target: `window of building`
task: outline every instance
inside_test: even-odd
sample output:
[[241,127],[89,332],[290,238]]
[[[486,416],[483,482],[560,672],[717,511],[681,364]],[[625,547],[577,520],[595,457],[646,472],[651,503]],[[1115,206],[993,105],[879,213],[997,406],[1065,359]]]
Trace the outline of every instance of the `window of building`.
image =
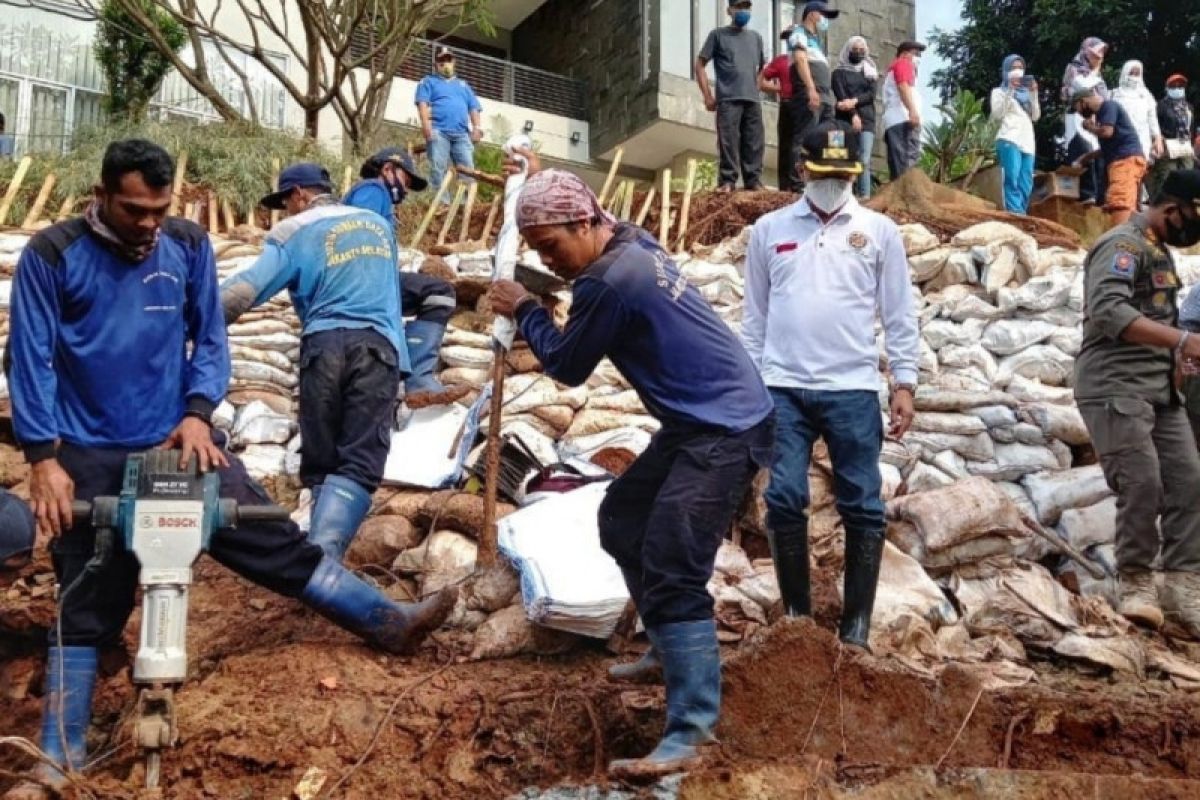
[[692,28],[692,10],[693,0],[661,0],[658,39],[660,46],[660,71],[687,78],[692,78],[692,69],[698,47],[693,43]]

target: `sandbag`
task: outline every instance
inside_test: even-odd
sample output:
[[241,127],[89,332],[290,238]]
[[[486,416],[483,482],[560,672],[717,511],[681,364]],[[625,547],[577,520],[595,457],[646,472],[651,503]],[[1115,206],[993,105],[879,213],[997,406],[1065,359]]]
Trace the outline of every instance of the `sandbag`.
[[967,463],[967,469],[972,475],[979,476],[995,481],[1016,481],[1027,475],[1041,471],[1057,469],[1059,465],[1056,455],[1048,447],[1016,443],[1008,444],[996,443],[994,449],[994,460],[981,463]]
[[452,573],[465,575],[474,569],[478,547],[476,543],[460,533],[452,530],[438,530],[417,546],[405,550],[398,555],[392,565],[392,570],[401,574]]
[[291,334],[293,330],[292,325],[283,320],[271,318],[266,318],[244,323],[235,323],[227,327],[227,337],[231,339],[246,337],[256,337],[274,333],[284,333]]
[[1078,356],[1082,345],[1082,329],[1077,326],[1057,326],[1055,332],[1049,338],[1047,342],[1073,357]]
[[1021,416],[1039,428],[1046,436],[1063,441],[1069,445],[1081,446],[1090,443],[1090,437],[1078,409],[1073,405],[1059,405],[1048,403],[1032,403],[1022,407]]
[[1045,446],[1049,443],[1047,437],[1040,427],[1031,423],[1023,422],[1019,422],[1011,428],[1013,442],[1019,443],[1024,445],[1041,446]]
[[956,480],[965,479],[971,476],[967,468],[967,460],[952,450],[945,450],[933,457],[930,464]]
[[632,390],[627,390],[609,394],[592,393],[588,399],[587,408],[597,410],[608,410],[626,414],[646,415],[648,413],[636,391]]
[[906,484],[909,494],[929,491],[946,487],[954,483],[956,479],[937,468],[924,462],[917,462],[906,479]]
[[1057,332],[1057,328],[1049,323],[1034,321],[998,320],[988,325],[979,343],[990,352],[1002,356],[1011,355],[1046,340]]
[[1116,497],[1109,497],[1099,502],[1082,508],[1071,508],[1063,511],[1058,524],[1058,531],[1060,536],[1079,551],[1083,551],[1094,545],[1109,545],[1115,542],[1116,516]]
[[1049,471],[1027,476],[1021,481],[1038,511],[1038,519],[1044,526],[1057,524],[1063,512],[1068,509],[1090,506],[1112,494],[1099,464],[1060,471]]
[[389,567],[401,553],[419,545],[424,532],[417,529],[405,517],[397,515],[369,516],[361,525],[346,554],[346,565],[357,570],[365,565],[375,565]]
[[599,451],[614,448],[628,451],[635,456],[639,455],[650,445],[651,433],[636,427],[624,427],[585,436],[565,436],[557,448],[562,460],[573,458],[589,459]]
[[918,224],[906,224],[899,226],[899,230],[906,254],[910,257],[925,253],[938,247],[940,243],[938,236],[928,230],[925,226]]
[[[481,535],[484,515],[484,501],[482,496],[451,490],[446,490],[429,494],[419,514],[414,521],[419,528],[427,529],[434,524],[440,529],[454,531],[477,538]],[[497,502],[496,517],[499,519],[514,511],[515,507],[507,503]]]
[[979,273],[977,265],[969,253],[956,250],[950,254],[941,268],[933,279],[928,282],[927,287],[936,290],[955,285],[970,285],[979,283]]
[[688,261],[680,267],[680,271],[694,286],[703,287],[715,282],[723,280],[731,284],[741,284],[741,277],[737,270],[731,263],[714,263],[697,259],[693,259]]
[[449,367],[462,367],[479,370],[490,370],[493,360],[493,356],[490,349],[463,346],[459,345],[451,345],[442,347],[440,354],[441,361]]
[[900,470],[891,464],[881,461],[879,465],[882,481],[882,486],[881,495],[884,500],[889,500],[894,497],[902,484],[904,480]]
[[994,453],[994,442],[985,432],[972,435],[959,435],[910,431],[905,438],[906,445],[911,452],[915,447],[922,455],[922,460],[930,461],[942,450],[952,450],[969,461],[984,462],[992,460]]
[[1018,262],[1018,255],[1016,249],[1005,245],[992,245],[984,248],[977,248],[983,251],[981,259],[977,254],[977,260],[981,260],[984,265],[981,274],[981,282],[988,293],[994,295],[999,289],[1008,285],[1017,278],[1019,273],[1025,271]]
[[938,248],[919,254],[909,256],[909,264],[913,282],[923,283],[934,278],[940,273],[953,250],[948,247],[938,247]]
[[1005,311],[976,296],[968,296],[956,305],[950,314],[950,318],[958,323],[969,319],[994,320],[1005,316]]
[[232,429],[234,445],[255,444],[286,444],[291,437],[295,424],[290,416],[277,413],[259,400],[241,407],[238,412]]
[[647,415],[623,414],[615,412],[585,408],[575,416],[572,423],[564,435],[565,438],[576,438],[626,427],[637,427],[652,433],[658,430],[662,425],[655,419]]
[[1035,379],[1030,379],[1018,374],[1013,374],[1005,389],[1011,397],[1024,403],[1048,403],[1062,405],[1074,404],[1074,397],[1072,389],[1066,387],[1048,386]]
[[911,427],[913,431],[962,435],[972,435],[986,432],[987,427],[983,421],[977,417],[965,414],[934,412],[919,412],[914,415]]
[[288,370],[281,370],[267,364],[247,361],[233,360],[230,365],[233,378],[259,383],[272,384],[289,389],[295,388],[298,384],[298,376],[295,372]]
[[872,629],[878,631],[886,630],[894,620],[907,613],[913,613],[936,627],[954,624],[958,619],[958,614],[938,585],[928,575],[918,562],[889,542],[885,542],[876,592],[875,605],[876,610],[872,618]]
[[1020,511],[1031,519],[1036,519],[1037,515],[1036,510],[1027,492],[1018,483],[1003,481],[998,481],[993,484],[1006,494],[1016,505]]
[[1035,311],[1042,311],[1067,305],[1075,275],[1064,271],[1056,271],[1045,275],[1033,278],[1023,286],[1013,289],[1008,288],[1000,289],[997,295],[1000,309],[1006,313],[1020,309]]
[[948,345],[958,345],[963,346],[970,345],[979,341],[981,333],[987,323],[982,320],[969,319],[960,324],[947,319],[935,319],[923,326],[921,331],[922,337],[933,350],[937,351]]
[[917,411],[940,412],[957,412],[976,407],[1001,405],[1014,408],[1019,404],[1014,398],[1002,391],[960,391],[937,389],[919,386],[914,398],[914,407]]
[[452,367],[440,372],[439,379],[444,386],[463,385],[479,388],[488,383],[491,378],[490,373],[484,369],[457,367]]
[[1014,319],[1021,320],[1041,321],[1059,327],[1073,327],[1079,325],[1082,318],[1080,312],[1067,306],[1061,306],[1038,312],[1023,310],[1018,310],[1012,315]]
[[1017,421],[1017,416],[1013,409],[1002,405],[986,406],[965,409],[963,413],[974,416],[981,420],[988,429],[992,428],[1015,425]]
[[950,345],[943,348],[938,354],[939,362],[945,367],[959,368],[974,367],[978,368],[989,384],[995,379],[997,371],[997,364],[992,354],[978,343],[966,346]]
[[249,475],[256,480],[286,474],[286,465],[287,451],[283,446],[272,444],[250,444],[239,454],[239,458],[245,467]]
[[959,392],[971,392],[990,391],[992,385],[976,368],[969,368],[963,371],[948,369],[931,376],[924,376],[921,382],[923,386],[929,389]]
[[450,346],[461,346],[475,349],[490,350],[492,346],[492,340],[490,335],[456,327],[452,324],[447,327],[443,342],[443,347]]
[[997,384],[1006,386],[1017,375],[1053,386],[1070,386],[1073,379],[1074,360],[1057,348],[1047,345],[1035,345],[1018,353],[1004,358],[1000,361],[996,378]]
[[1035,270],[1038,262],[1038,250],[1037,241],[1030,235],[1010,224],[997,221],[985,221],[971,226],[960,231],[951,239],[951,245],[959,248],[986,247],[991,255],[1001,248],[1009,248],[1031,274]]
[[284,353],[264,348],[252,348],[231,342],[229,348],[231,359],[249,362],[256,362],[266,364],[284,372],[292,372],[297,370],[298,366]]

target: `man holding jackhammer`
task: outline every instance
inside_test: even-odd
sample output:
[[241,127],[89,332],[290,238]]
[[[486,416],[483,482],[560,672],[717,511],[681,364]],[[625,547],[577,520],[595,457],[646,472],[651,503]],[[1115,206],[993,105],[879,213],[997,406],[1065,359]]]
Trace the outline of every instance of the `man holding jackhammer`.
[[[110,557],[97,569],[84,572],[95,551],[96,532],[87,520],[72,519],[72,500],[120,494],[128,455],[157,447],[181,449],[181,464],[196,456],[201,470],[218,470],[221,495],[252,506],[271,501],[211,427],[210,417],[230,381],[230,362],[213,253],[206,232],[192,222],[166,217],[175,165],[164,149],[150,142],[135,139],[113,142],[106,151],[94,199],[83,217],[55,224],[33,236],[20,258],[13,287],[10,337],[6,360],[16,438],[31,466],[30,500],[40,529],[54,537],[50,547],[60,592],[61,631],[51,633],[40,747],[58,767],[40,764],[31,780],[9,791],[6,800],[32,800],[68,783],[64,773],[87,766],[87,733],[100,648],[118,647],[135,599],[140,564],[119,538]],[[392,653],[408,652],[443,621],[455,604],[453,590],[418,604],[396,604],[328,557],[290,522],[245,524],[213,534],[208,552],[223,565],[273,591],[297,599],[374,646]]]
[[747,354],[728,327],[680,272],[668,253],[645,230],[613,220],[581,178],[560,170],[537,171],[537,158],[523,150],[533,172],[521,193],[516,218],[522,235],[548,268],[572,284],[573,301],[565,327],[561,332],[535,298],[516,282],[498,280],[491,288],[495,313],[512,317],[549,376],[568,385],[582,385],[603,357],[609,357],[662,425],[645,452],[610,487],[598,513],[601,545],[617,561],[653,646],[641,670],[661,669],[666,686],[667,718],[663,739],[648,757],[613,761],[609,773],[621,778],[647,778],[694,767],[702,746],[713,742],[720,702],[720,662],[712,599],[707,590],[718,549],[754,473],[769,462],[773,431],[772,403]]

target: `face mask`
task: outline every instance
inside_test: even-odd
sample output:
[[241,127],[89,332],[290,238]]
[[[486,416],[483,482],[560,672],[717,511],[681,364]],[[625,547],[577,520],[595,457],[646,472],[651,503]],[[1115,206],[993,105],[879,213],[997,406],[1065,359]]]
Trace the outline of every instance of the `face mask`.
[[1167,93],[1168,97],[1173,100],[1181,100],[1185,98],[1186,94],[1186,90],[1183,88],[1168,88]]
[[830,26],[830,22],[828,18],[823,16],[818,19],[817,28],[818,32],[827,32]]
[[1134,89],[1142,87],[1142,77],[1139,75],[1129,75],[1122,81],[1122,85],[1127,88]]
[[851,64],[859,64],[865,60],[865,54],[852,51],[849,55],[848,59]]
[[823,212],[830,214],[839,210],[848,202],[852,195],[852,182],[841,179],[819,179],[810,182],[805,186],[804,195],[811,205]]
[[918,67],[920,65],[921,61],[921,57],[919,56],[915,56],[912,58],[912,62],[914,66],[914,67]]
[[748,10],[736,10],[732,17],[734,25],[740,28],[745,27],[750,22],[751,16],[751,12]]
[[455,65],[452,63],[442,63],[438,65],[438,71],[444,78],[452,78],[455,73]]
[[398,177],[391,177],[393,178],[383,177],[384,186],[388,189],[391,201],[393,205],[397,205],[403,202],[406,196],[407,191],[402,182]]
[[1020,68],[1013,68],[1008,74],[1009,82],[1016,82],[1021,80],[1025,74],[1025,70]]
[[1166,241],[1170,246],[1181,248],[1188,248],[1200,243],[1200,218],[1190,220],[1180,211],[1175,212],[1183,221],[1182,227],[1177,227],[1168,221]]

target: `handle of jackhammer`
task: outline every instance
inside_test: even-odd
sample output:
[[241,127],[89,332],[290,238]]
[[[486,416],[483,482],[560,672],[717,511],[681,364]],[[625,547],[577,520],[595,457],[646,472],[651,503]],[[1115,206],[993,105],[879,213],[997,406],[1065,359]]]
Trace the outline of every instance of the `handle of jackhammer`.
[[86,519],[90,519],[92,515],[93,505],[90,501],[77,500],[73,500],[71,506],[72,515],[75,520]]
[[237,512],[239,522],[287,522],[290,518],[290,511],[278,505],[243,505],[239,504]]

